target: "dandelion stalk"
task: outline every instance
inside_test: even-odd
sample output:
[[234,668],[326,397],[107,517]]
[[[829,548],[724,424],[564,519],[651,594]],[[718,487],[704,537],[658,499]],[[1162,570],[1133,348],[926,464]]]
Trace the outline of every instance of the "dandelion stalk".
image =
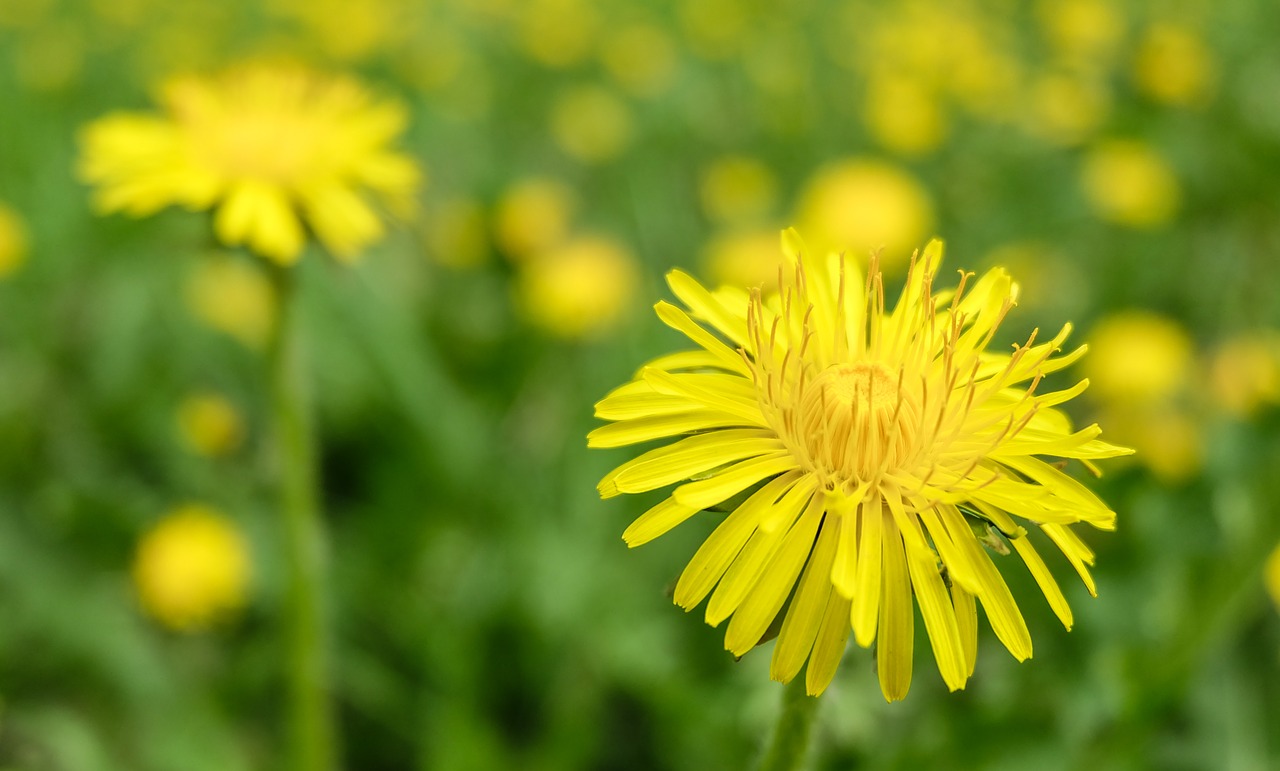
[[796,677],[784,688],[782,706],[768,747],[757,771],[796,771],[801,768],[807,754],[812,725],[819,703],[819,698],[808,696],[805,677]]
[[297,274],[293,268],[270,267],[277,300],[276,321],[267,354],[270,379],[272,429],[275,438],[288,579],[286,619],[288,674],[288,770],[293,771],[332,771],[336,766],[336,735],[329,683],[327,616],[324,600],[326,541],[317,500],[316,448],[308,408],[296,322]]

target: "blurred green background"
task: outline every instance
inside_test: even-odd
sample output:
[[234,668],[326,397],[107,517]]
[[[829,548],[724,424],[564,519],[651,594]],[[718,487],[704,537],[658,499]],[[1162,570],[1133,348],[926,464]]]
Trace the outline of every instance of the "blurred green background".
[[[966,690],[948,695],[918,632],[914,689],[904,703],[883,703],[867,651],[851,648],[819,715],[813,768],[1263,769],[1280,767],[1280,615],[1267,593],[1263,567],[1280,537],[1280,47],[1280,6],[1269,2],[807,0],[786,5],[720,0],[681,2],[318,0],[4,0],[0,5],[0,666],[0,769],[189,771],[277,768],[281,736],[283,579],[258,343],[271,310],[243,255],[217,255],[205,216],[170,210],[146,220],[95,217],[74,174],[78,129],[104,112],[150,108],[153,86],[174,72],[213,71],[251,56],[291,56],[323,70],[349,72],[412,110],[404,147],[429,173],[419,213],[349,270],[313,251],[303,262],[305,329],[323,450],[324,502],[331,538],[336,684],[348,769],[739,769],[750,764],[770,729],[781,688],[768,680],[767,649],[735,663],[698,612],[685,616],[663,593],[715,521],[710,513],[629,554],[619,534],[657,495],[599,501],[594,483],[629,451],[586,451],[592,404],[648,358],[684,345],[646,310],[665,293],[660,276],[677,265],[710,282],[767,283],[780,227],[796,224],[814,246],[884,251],[891,273],[931,234],[947,239],[950,268],[1007,265],[1024,290],[1003,342],[1071,320],[1093,351],[1076,370],[1094,383],[1073,411],[1140,455],[1109,466],[1097,489],[1120,514],[1117,533],[1083,533],[1098,555],[1096,601],[1055,562],[1077,620],[1066,634],[1021,568],[1005,571],[1035,637],[1035,658],[1019,665],[982,629],[977,671]],[[134,564],[155,524],[189,502],[220,510],[248,549],[251,578],[210,628],[183,628],[146,609]]]

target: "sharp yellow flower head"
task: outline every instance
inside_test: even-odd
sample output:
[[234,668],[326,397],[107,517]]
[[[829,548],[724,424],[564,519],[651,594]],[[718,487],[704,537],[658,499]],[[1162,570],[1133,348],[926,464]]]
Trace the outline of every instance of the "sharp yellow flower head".
[[671,495],[637,519],[622,536],[631,547],[650,541],[697,513],[743,496],[692,558],[676,586],[674,600],[688,610],[709,598],[705,617],[712,626],[729,620],[725,648],[740,656],[759,644],[777,617],[782,619],[771,668],[773,678],[790,682],[808,662],[805,686],[812,695],[825,690],[851,636],[864,648],[875,643],[881,689],[888,700],[903,699],[911,683],[914,605],[918,605],[944,681],[953,690],[964,686],[975,665],[979,602],[1001,642],[1020,661],[1033,653],[1029,631],[992,555],[1017,552],[1065,627],[1073,624],[1071,609],[1033,542],[1047,537],[1075,568],[1091,593],[1093,553],[1070,527],[1080,521],[1110,531],[1117,516],[1087,488],[1042,456],[1090,461],[1131,452],[1101,441],[1096,424],[1075,432],[1058,406],[1083,391],[1088,382],[1042,394],[1041,379],[1079,359],[1085,348],[1059,355],[1071,325],[1044,342],[1039,333],[1007,352],[988,350],[993,334],[1017,299],[1017,286],[1001,268],[976,279],[963,272],[955,289],[937,289],[943,245],[935,240],[913,259],[900,298],[891,309],[875,257],[865,278],[857,261],[843,256],[821,257],[807,250],[794,230],[785,232],[780,292],[709,291],[681,271],[669,273],[669,284],[686,309],[662,301],[655,307],[660,319],[695,342],[697,348],[661,357],[596,405],[596,416],[611,422],[589,434],[590,447],[611,447],[684,436],[616,468],[598,486],[604,498],[676,485]]
[[199,631],[245,605],[250,574],[249,548],[236,526],[215,509],[197,504],[188,504],[178,508],[153,527],[140,541],[133,569],[133,578],[142,606],[162,624],[179,631]]
[[286,265],[297,260],[306,242],[308,229],[338,258],[349,261],[382,236],[384,225],[375,201],[402,215],[410,211],[422,176],[414,160],[390,148],[405,127],[406,113],[399,104],[377,99],[350,77],[324,77],[297,67],[261,65],[236,68],[214,78],[180,77],[166,82],[161,91],[162,114],[116,113],[92,122],[83,132],[80,177],[97,188],[94,201],[101,211],[143,216],[175,204],[194,210],[213,209],[215,234],[224,245],[243,245],[260,255]]

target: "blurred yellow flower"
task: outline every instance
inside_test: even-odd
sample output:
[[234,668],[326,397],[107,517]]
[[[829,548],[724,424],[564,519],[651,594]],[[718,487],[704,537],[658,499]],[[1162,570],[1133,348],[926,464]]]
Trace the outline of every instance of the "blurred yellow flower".
[[916,155],[934,150],[942,143],[948,132],[947,118],[940,94],[921,79],[892,74],[879,74],[869,79],[863,107],[863,119],[871,135],[881,146],[898,153]]
[[1115,313],[1099,321],[1091,331],[1091,353],[1083,366],[1091,384],[1091,392],[1097,400],[1105,404],[1136,405],[1171,401],[1190,381],[1193,364],[1193,343],[1185,329],[1172,319],[1143,310],[1127,310]]
[[1135,228],[1152,228],[1167,224],[1174,216],[1180,203],[1180,188],[1173,171],[1165,160],[1150,147],[1138,141],[1108,140],[1091,149],[1084,162],[1081,178],[1085,196],[1099,217],[1108,221]]
[[756,159],[742,156],[725,156],[715,160],[702,170],[699,189],[702,206],[708,217],[717,222],[730,223],[751,222],[767,215],[774,205],[777,197],[777,184],[774,175],[764,163]]
[[1052,50],[1059,58],[1071,63],[1097,65],[1104,62],[1114,54],[1124,36],[1126,23],[1118,4],[1110,0],[1041,0],[1037,7],[1039,19]]
[[882,265],[888,272],[905,263],[913,246],[925,238],[933,226],[933,206],[929,194],[917,180],[903,169],[885,162],[863,159],[849,159],[823,167],[809,180],[801,197],[796,217],[814,247],[820,251],[851,252],[860,256],[883,247]]
[[573,190],[559,180],[545,177],[530,177],[513,182],[502,194],[497,204],[493,225],[495,242],[509,257],[520,258],[551,248],[567,236],[577,204]]
[[1203,466],[1205,442],[1203,423],[1182,404],[1156,403],[1152,404],[1117,404],[1103,411],[1102,417],[1115,440],[1135,449],[1134,460],[1147,468],[1160,481],[1171,484],[1186,481],[1199,472]]
[[778,238],[776,229],[761,229],[722,234],[710,240],[702,250],[702,262],[711,281],[717,285],[764,289],[768,291],[776,288],[778,281]]
[[239,448],[244,438],[245,426],[240,413],[233,404],[220,394],[212,392],[200,392],[189,395],[179,404],[176,417],[179,434],[185,446],[196,454],[208,457],[220,457],[230,454]]
[[588,434],[589,446],[606,448],[673,439],[612,470],[598,485],[602,498],[675,486],[671,494],[628,526],[622,537],[632,547],[654,540],[704,510],[721,505],[730,510],[691,560],[673,590],[675,603],[690,610],[709,597],[705,620],[714,627],[728,620],[724,646],[738,657],[750,652],[780,619],[770,676],[787,683],[806,668],[807,693],[820,694],[829,686],[851,635],[862,648],[875,644],[880,688],[889,702],[906,697],[912,678],[916,605],[943,680],[951,691],[965,686],[976,664],[979,603],[1000,642],[1020,661],[1032,655],[1031,633],[992,555],[1017,551],[1064,627],[1074,624],[1070,606],[1036,548],[1030,530],[1048,536],[1094,594],[1093,552],[1070,527],[1082,523],[1112,531],[1117,515],[1084,486],[1038,455],[1091,462],[1132,452],[1101,441],[1097,424],[1076,432],[1057,406],[1083,391],[1085,383],[1053,393],[1036,393],[1042,376],[1076,362],[1085,348],[1059,355],[1071,325],[1048,341],[1030,340],[1008,353],[987,349],[993,333],[1017,300],[1017,286],[1001,268],[979,277],[961,272],[960,287],[934,290],[942,259],[942,242],[932,241],[913,262],[899,300],[890,310],[876,259],[863,279],[862,259],[809,250],[792,229],[784,233],[781,297],[729,288],[712,293],[680,270],[667,275],[672,290],[688,310],[659,301],[658,317],[696,343],[695,348],[660,357],[595,405],[597,417],[609,422]]
[[476,267],[484,263],[488,255],[488,238],[483,208],[477,201],[467,198],[454,198],[439,203],[432,208],[428,222],[423,227],[423,234],[428,252],[436,263],[452,268],[461,269]]
[[1075,261],[1067,259],[1046,244],[1033,241],[1020,241],[1005,244],[989,252],[982,260],[982,264],[1003,267],[1018,278],[1020,290],[1019,300],[1035,307],[1074,314],[1084,307],[1090,293],[1088,280]]
[[598,163],[612,159],[626,149],[632,139],[632,117],[626,103],[607,89],[590,85],[577,87],[562,93],[553,101],[551,117],[551,133],[558,146],[572,158],[587,163]]
[[114,113],[89,124],[82,133],[81,178],[97,187],[95,202],[100,211],[144,216],[173,204],[195,210],[214,209],[214,229],[219,240],[228,245],[242,245],[283,265],[296,261],[305,245],[307,227],[334,256],[349,261],[383,234],[384,224],[371,199],[379,199],[397,213],[410,212],[422,176],[416,162],[388,146],[404,130],[406,115],[400,104],[375,98],[350,77],[323,77],[295,66],[250,65],[228,71],[215,78],[179,77],[164,83],[160,100],[165,114]]
[[531,323],[554,335],[566,338],[585,338],[600,335],[612,329],[630,308],[639,280],[635,259],[623,246],[611,239],[599,236],[580,236],[533,258],[521,265],[516,284],[517,305]]
[[1266,563],[1265,572],[1265,585],[1274,603],[1280,610],[1280,543],[1271,553]]
[[1111,109],[1111,98],[1106,86],[1097,78],[1078,73],[1054,72],[1040,76],[1031,85],[1028,108],[1024,116],[1025,127],[1031,133],[1057,145],[1068,146],[1079,144],[1089,138],[1105,120]]
[[409,5],[398,0],[361,0],[355,3],[344,0],[270,0],[269,6],[276,14],[300,23],[305,31],[307,40],[314,40],[316,46],[327,55],[343,61],[356,61],[378,51],[405,43],[408,19],[406,15]]
[[733,0],[698,0],[676,4],[680,26],[690,49],[694,54],[704,59],[721,60],[729,58],[739,52],[750,28],[746,4]]
[[188,504],[176,508],[145,534],[139,543],[132,571],[134,583],[143,608],[158,621],[174,630],[187,632],[203,630],[246,605],[251,568],[248,545],[236,526],[216,509],[200,504]]
[[517,6],[521,12],[519,33],[522,46],[532,59],[547,67],[565,68],[578,64],[590,56],[594,47],[600,22],[596,4],[586,0],[530,0]]
[[87,47],[85,37],[80,28],[64,21],[58,21],[40,27],[18,38],[18,43],[13,49],[12,69],[23,87],[38,92],[54,92],[66,89],[77,83],[83,74]]
[[1209,384],[1214,406],[1238,418],[1249,418],[1264,406],[1280,403],[1280,330],[1256,330],[1238,334],[1219,343],[1211,356],[1209,366]]
[[620,28],[605,39],[600,54],[603,64],[615,81],[626,90],[640,96],[652,96],[662,92],[672,83],[677,68],[678,52],[669,35],[660,27],[647,24],[633,24]]
[[273,326],[276,312],[274,294],[268,278],[255,266],[228,254],[201,259],[191,271],[186,287],[186,298],[188,306],[195,317],[210,327],[233,337],[250,348],[261,349],[265,344]]
[[1148,29],[1138,48],[1133,65],[1133,75],[1136,84],[1145,94],[1163,103],[1180,106],[1193,106],[1203,104],[1211,97],[1216,81],[1217,67],[1213,55],[1197,32],[1189,27],[1167,23],[1159,23]]
[[8,277],[18,270],[25,262],[28,254],[28,236],[26,226],[17,212],[5,204],[0,203],[0,278]]

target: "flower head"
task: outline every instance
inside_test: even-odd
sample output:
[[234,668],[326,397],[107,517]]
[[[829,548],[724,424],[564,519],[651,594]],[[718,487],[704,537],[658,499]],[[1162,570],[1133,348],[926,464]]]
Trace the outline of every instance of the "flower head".
[[376,198],[396,212],[408,212],[421,177],[417,164],[388,146],[405,129],[405,111],[396,103],[377,100],[355,81],[345,77],[326,78],[301,68],[263,65],[233,69],[216,78],[177,77],[164,84],[161,91],[163,114],[115,113],[89,124],[82,136],[81,177],[98,188],[95,202],[102,211],[144,216],[174,204],[194,210],[215,209],[214,226],[218,239],[229,245],[244,245],[261,255],[286,265],[296,260],[306,242],[306,228],[310,228],[324,246],[340,258],[351,259],[383,234],[383,224],[370,199]]
[[1112,530],[1116,514],[1080,483],[1037,455],[1090,461],[1131,452],[1100,441],[1096,424],[1075,432],[1058,406],[1086,389],[1087,380],[1063,391],[1038,392],[1043,377],[1076,361],[1086,349],[1057,355],[1071,325],[1043,343],[1038,333],[1008,353],[987,350],[997,328],[1015,303],[1018,288],[1001,268],[978,279],[961,272],[957,289],[934,290],[943,248],[936,240],[912,260],[901,298],[889,309],[876,257],[865,279],[852,259],[810,255],[794,231],[786,231],[779,293],[707,290],[681,271],[668,274],[670,286],[688,310],[660,301],[657,315],[696,343],[698,348],[658,358],[595,406],[597,416],[612,422],[589,435],[590,446],[613,447],[684,435],[615,469],[598,485],[603,498],[683,483],[629,527],[623,537],[632,547],[651,540],[699,512],[745,495],[691,559],[675,589],[675,602],[689,610],[710,596],[705,617],[713,626],[729,619],[725,647],[740,656],[757,645],[780,613],[783,617],[770,671],[775,679],[789,682],[807,662],[807,689],[817,695],[830,683],[850,635],[864,648],[876,642],[880,684],[887,700],[904,698],[912,678],[913,600],[919,606],[943,679],[952,690],[963,687],[975,667],[978,602],[1000,640],[1019,661],[1033,653],[1028,628],[991,555],[1017,551],[1065,627],[1073,624],[1066,599],[1031,541],[1036,529],[1060,549],[1093,594],[1092,552],[1069,526],[1081,522]]

